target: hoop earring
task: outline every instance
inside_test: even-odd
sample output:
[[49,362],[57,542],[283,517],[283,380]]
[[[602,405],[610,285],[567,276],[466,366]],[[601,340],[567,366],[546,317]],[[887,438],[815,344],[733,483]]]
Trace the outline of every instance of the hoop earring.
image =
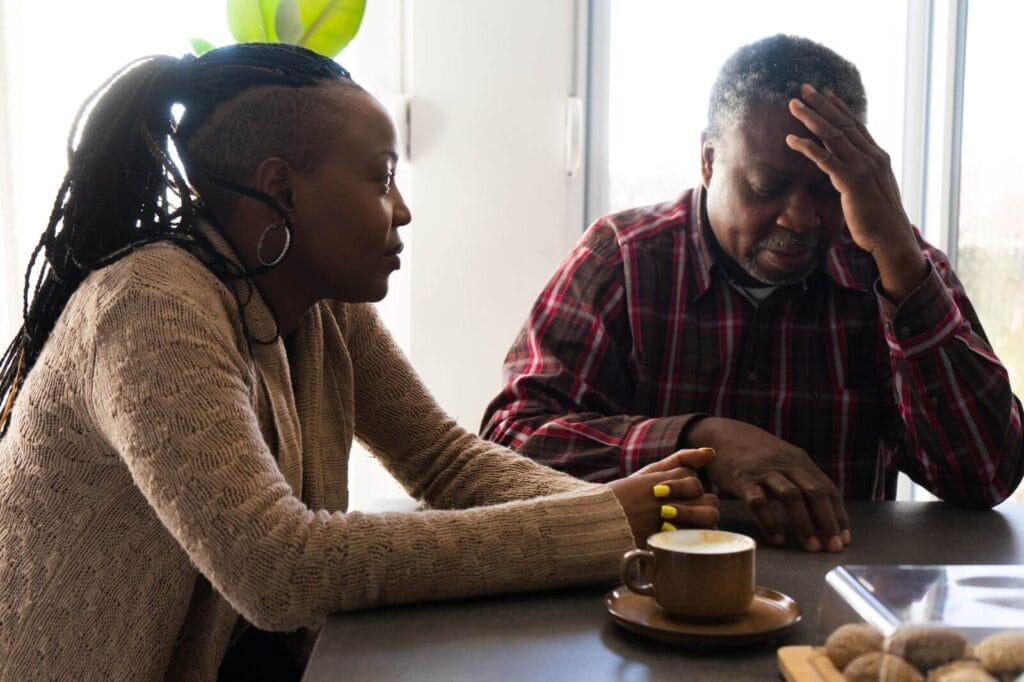
[[[270,224],[262,233],[257,242],[257,246],[256,253],[258,261],[265,267],[271,268],[276,266],[281,263],[289,251],[292,235],[290,226],[284,220],[279,220]],[[269,233],[276,229],[283,229],[285,236],[285,243],[280,253],[274,258],[268,261],[262,256],[263,243]]]

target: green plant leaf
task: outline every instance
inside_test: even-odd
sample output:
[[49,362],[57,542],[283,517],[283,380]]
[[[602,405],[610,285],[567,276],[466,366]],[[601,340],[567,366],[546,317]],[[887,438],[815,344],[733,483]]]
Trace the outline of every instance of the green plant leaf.
[[213,49],[216,47],[210,42],[200,38],[191,38],[190,44],[195,55],[200,56]]
[[227,0],[228,25],[233,37],[239,42],[279,42],[275,26],[275,18],[281,0]]
[[276,14],[275,25],[279,40],[284,43],[297,44],[303,33],[303,25],[299,14],[299,10],[297,0],[282,0]]
[[348,44],[358,31],[365,11],[365,0],[297,0],[300,16],[304,30],[296,44],[307,48],[329,57],[334,57]]

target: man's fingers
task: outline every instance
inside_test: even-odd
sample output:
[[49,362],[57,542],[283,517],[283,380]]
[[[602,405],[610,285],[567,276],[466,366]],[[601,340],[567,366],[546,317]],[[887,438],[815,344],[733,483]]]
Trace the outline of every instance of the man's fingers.
[[816,552],[821,550],[823,545],[817,536],[816,528],[808,509],[801,488],[786,476],[777,471],[769,474],[763,479],[762,484],[783,506],[798,538],[807,551]]
[[826,94],[817,92],[812,86],[806,84],[801,87],[801,97],[805,105],[804,110],[814,118],[814,127],[808,126],[813,132],[828,143],[830,139],[845,138],[854,148],[863,149],[868,141],[861,131],[856,119],[845,106],[841,108],[837,105],[838,98],[829,98]]
[[667,471],[682,467],[687,467],[695,469],[705,466],[714,456],[714,450],[710,448],[680,450],[662,459],[649,464],[635,473],[650,473]]
[[772,510],[770,502],[763,488],[756,483],[744,482],[734,485],[734,493],[746,502],[751,511],[755,521],[769,542],[776,545],[785,544],[785,535],[783,527]]
[[858,151],[857,146],[848,138],[844,128],[835,125],[830,122],[810,105],[799,99],[794,98],[790,102],[790,112],[796,118],[815,136],[821,141],[821,146],[830,153],[836,154],[845,159],[849,159],[853,153]]
[[841,492],[829,479],[828,484],[830,488],[829,493],[833,510],[835,514],[840,531],[839,535],[844,546],[850,544],[852,540],[849,518],[844,505]]
[[809,472],[798,470],[790,473],[790,477],[800,488],[811,510],[814,522],[818,530],[818,534],[825,547],[831,551],[841,551],[846,542],[841,534],[844,529],[848,531],[848,522],[839,491],[833,483],[824,476],[815,476]]
[[817,165],[822,172],[828,174],[835,184],[840,176],[846,171],[847,165],[831,150],[825,148],[808,138],[790,134],[785,137],[786,144],[793,150],[801,153]]
[[853,122],[853,126],[861,133],[865,140],[874,145],[876,144],[873,138],[865,125],[858,120],[856,116],[850,109],[847,104],[830,89],[826,88],[822,93],[832,104],[839,112]]

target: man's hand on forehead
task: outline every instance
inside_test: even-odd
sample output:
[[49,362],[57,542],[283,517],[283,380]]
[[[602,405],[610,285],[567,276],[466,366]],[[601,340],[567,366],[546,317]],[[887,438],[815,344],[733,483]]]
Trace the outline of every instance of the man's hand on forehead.
[[803,84],[800,98],[790,99],[789,110],[818,140],[791,134],[784,139],[789,147],[803,154],[829,176],[833,185],[840,194],[843,212],[850,234],[858,246],[872,254],[878,264],[884,290],[898,302],[920,284],[927,270],[911,224],[902,206],[900,194],[889,156],[874,140],[864,123],[860,122],[845,103],[829,90],[820,93],[811,85]]

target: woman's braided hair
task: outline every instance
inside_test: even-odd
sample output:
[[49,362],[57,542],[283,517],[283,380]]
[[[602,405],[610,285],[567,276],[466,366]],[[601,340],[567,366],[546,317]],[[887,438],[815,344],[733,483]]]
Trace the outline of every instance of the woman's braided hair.
[[[311,88],[331,81],[356,88],[347,71],[332,60],[305,49],[287,44],[245,43],[213,50],[200,57],[149,56],[133,62],[118,71],[85,101],[73,122],[68,142],[68,169],[57,193],[47,226],[31,256],[23,296],[23,324],[0,359],[0,437],[6,432],[18,390],[37,359],[68,300],[86,276],[148,243],[170,239],[193,251],[219,279],[250,278],[267,268],[247,271],[216,251],[198,228],[200,216],[216,223],[217,213],[229,210],[234,192],[266,201],[287,224],[288,215],[271,197],[242,184],[249,170],[245,155],[277,154],[305,171],[318,164],[321,146],[310,132],[324,116],[323,95]],[[242,100],[245,104],[224,116],[224,104]],[[172,151],[177,153],[198,197],[175,162]],[[175,123],[171,108],[179,103],[184,109],[179,123]]]

